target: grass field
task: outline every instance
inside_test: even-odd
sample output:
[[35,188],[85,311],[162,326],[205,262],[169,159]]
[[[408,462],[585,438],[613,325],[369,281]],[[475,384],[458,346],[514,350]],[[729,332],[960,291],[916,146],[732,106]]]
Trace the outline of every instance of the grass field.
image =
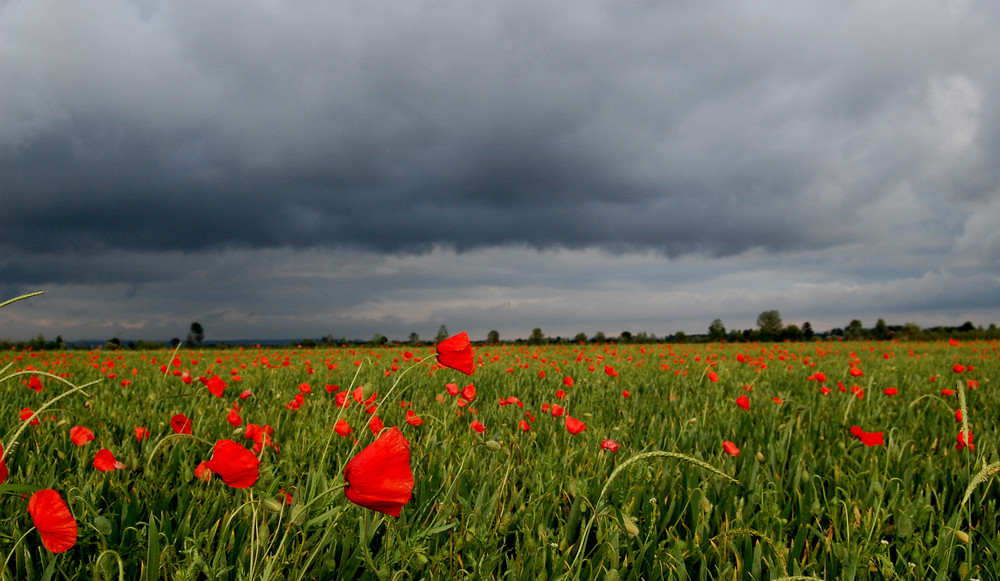
[[[471,377],[436,364],[433,347],[123,351],[0,352],[2,441],[8,475],[0,488],[0,545],[4,579],[453,579],[781,579],[997,579],[1000,556],[995,484],[998,356],[997,343],[828,342],[767,344],[497,345],[475,347],[475,372]],[[414,488],[397,518],[355,504],[344,495],[344,465],[376,440],[371,418],[398,429],[408,442]],[[72,546],[57,554],[47,549],[26,508],[33,492],[51,488],[65,500],[78,529]],[[197,468],[225,438],[259,456],[259,476],[239,489]],[[106,448],[121,467],[101,472],[94,459]],[[177,433],[179,413],[190,420],[190,434]],[[81,438],[77,426],[91,430],[94,439]]]

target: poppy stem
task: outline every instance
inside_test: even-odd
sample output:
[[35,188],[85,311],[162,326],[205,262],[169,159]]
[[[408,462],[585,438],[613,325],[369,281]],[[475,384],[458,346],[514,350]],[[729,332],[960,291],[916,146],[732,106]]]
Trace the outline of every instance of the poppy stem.
[[34,526],[32,526],[16,541],[12,547],[10,552],[5,559],[3,566],[0,570],[5,572],[7,569],[7,565],[16,548],[24,539],[29,534],[33,531],[36,530]]
[[4,307],[15,302],[36,296],[43,294],[46,291],[37,291],[35,292],[19,296],[8,300],[0,304],[0,308]]
[[177,438],[186,438],[198,441],[208,446],[213,446],[210,442],[192,435],[183,433],[178,433],[166,436],[159,441],[150,453],[147,462],[146,468],[148,469],[156,453],[160,447],[168,441]]
[[[3,452],[0,456],[0,460],[3,460],[11,449],[16,446],[18,440],[22,433],[31,423],[31,421],[38,417],[41,413],[63,398],[100,382],[100,379],[78,386],[59,376],[46,372],[33,370],[16,372],[0,379],[0,383],[10,378],[25,374],[40,375],[44,375],[65,383],[73,388],[51,399],[38,408],[30,417],[22,421],[22,425],[15,433],[8,444],[4,447]],[[89,394],[83,393],[89,398]]]

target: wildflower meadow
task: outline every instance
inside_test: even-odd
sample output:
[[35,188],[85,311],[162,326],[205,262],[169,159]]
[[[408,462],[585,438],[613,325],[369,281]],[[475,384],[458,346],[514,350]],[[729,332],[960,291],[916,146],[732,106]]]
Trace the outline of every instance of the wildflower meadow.
[[0,445],[0,551],[2,579],[693,579],[997,579],[1000,563],[996,486],[999,352],[993,341],[642,344],[472,344],[464,332],[436,345],[315,348],[179,348],[148,351],[0,351]]

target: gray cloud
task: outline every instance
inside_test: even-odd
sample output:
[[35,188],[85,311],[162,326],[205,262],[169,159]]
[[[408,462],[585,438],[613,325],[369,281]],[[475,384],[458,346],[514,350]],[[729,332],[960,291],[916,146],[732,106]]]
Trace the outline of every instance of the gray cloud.
[[[144,289],[173,282],[176,270],[234,252],[289,253],[287,261],[351,251],[426,261],[443,248],[480,253],[503,247],[511,257],[529,248],[564,259],[591,251],[621,256],[657,256],[661,266],[687,256],[734,269],[733,256],[755,261],[747,265],[804,278],[798,257],[820,257],[844,270],[824,272],[853,284],[911,284],[938,274],[987,285],[998,273],[997,243],[984,216],[996,214],[999,177],[991,166],[1000,148],[994,6],[963,1],[865,4],[579,3],[509,2],[485,5],[419,3],[117,2],[94,0],[67,5],[49,0],[0,2],[0,285],[10,291],[38,284]],[[260,312],[280,308],[261,299]],[[233,269],[226,280],[246,280]],[[166,261],[174,270],[150,267]]]

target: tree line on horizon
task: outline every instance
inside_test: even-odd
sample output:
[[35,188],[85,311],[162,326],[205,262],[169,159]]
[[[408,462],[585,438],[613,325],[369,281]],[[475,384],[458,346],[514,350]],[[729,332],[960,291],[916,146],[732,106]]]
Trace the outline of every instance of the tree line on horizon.
[[[784,325],[778,310],[768,310],[758,315],[756,328],[727,330],[721,319],[714,319],[704,334],[690,334],[680,331],[660,337],[652,333],[623,331],[616,335],[607,335],[601,330],[592,335],[581,332],[572,337],[549,337],[537,326],[528,337],[502,340],[498,331],[492,329],[483,340],[473,340],[479,344],[588,344],[617,343],[621,344],[672,343],[822,341],[831,340],[938,340],[952,338],[989,340],[1000,339],[1000,330],[994,322],[987,327],[976,326],[969,320],[959,326],[939,326],[924,328],[910,321],[902,325],[888,325],[882,317],[871,328],[866,328],[860,320],[854,319],[843,328],[834,328],[824,332],[816,332],[808,320],[800,326],[794,324]],[[59,336],[52,340],[46,340],[42,333],[32,340],[20,341],[0,340],[0,350],[52,350],[105,348],[112,349],[152,350],[183,345],[192,348],[238,346],[246,342],[205,342],[205,328],[199,322],[192,322],[185,341],[175,337],[166,343],[146,340],[125,342],[113,337],[100,346],[86,341],[68,343]],[[442,324],[433,340],[423,341],[417,332],[410,333],[408,340],[394,341],[377,332],[370,340],[339,338],[329,335],[317,339],[308,338],[289,342],[273,342],[269,344],[307,348],[347,346],[432,345],[440,342],[449,336],[446,326]]]

